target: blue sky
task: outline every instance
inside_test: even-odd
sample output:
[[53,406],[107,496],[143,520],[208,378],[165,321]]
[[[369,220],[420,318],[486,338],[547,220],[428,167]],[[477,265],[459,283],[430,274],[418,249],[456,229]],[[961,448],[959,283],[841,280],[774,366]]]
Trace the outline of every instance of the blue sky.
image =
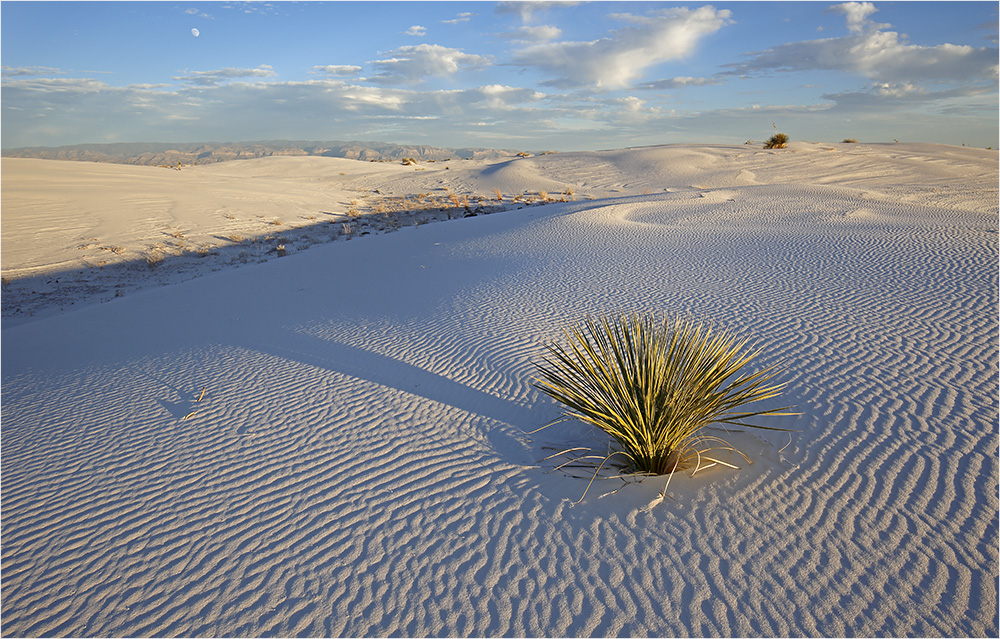
[[731,144],[766,139],[777,128],[798,140],[922,141],[985,147],[998,145],[998,2],[724,2],[712,3],[612,2],[1,2],[2,147],[138,141],[363,140],[459,147],[583,150],[678,142]]

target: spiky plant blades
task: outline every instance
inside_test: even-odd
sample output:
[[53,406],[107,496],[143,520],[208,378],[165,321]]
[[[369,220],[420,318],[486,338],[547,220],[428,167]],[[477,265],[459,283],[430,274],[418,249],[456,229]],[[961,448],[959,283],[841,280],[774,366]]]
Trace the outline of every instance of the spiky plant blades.
[[631,314],[587,319],[565,331],[566,345],[547,344],[534,386],[563,405],[563,417],[581,420],[607,433],[620,447],[615,454],[627,461],[625,465],[634,472],[665,474],[680,468],[702,429],[714,423],[781,430],[744,421],[753,417],[789,415],[787,408],[747,410],[747,405],[777,397],[785,384],[771,384],[778,371],[774,365],[755,372],[745,370],[760,351],[745,349],[748,341],[688,319],[656,321],[651,315]]
[[767,149],[776,149],[785,148],[789,139],[789,135],[782,133],[777,133],[771,136],[765,143],[764,148]]

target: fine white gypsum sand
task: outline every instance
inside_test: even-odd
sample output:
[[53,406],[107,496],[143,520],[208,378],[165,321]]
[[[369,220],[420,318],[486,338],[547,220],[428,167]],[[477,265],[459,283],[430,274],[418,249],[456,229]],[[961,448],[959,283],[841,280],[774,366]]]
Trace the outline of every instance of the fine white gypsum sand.
[[[276,158],[170,169],[3,159],[2,552],[3,636],[362,636],[631,635],[994,636],[998,633],[997,152],[936,145],[792,144],[786,149],[683,145],[543,156],[499,162],[380,165],[322,158]],[[559,408],[532,387],[533,363],[563,327],[585,316],[621,310],[685,313],[748,333],[765,346],[758,365],[785,361],[783,404],[795,404],[801,416],[780,421],[798,433],[728,433],[754,464],[675,476],[661,500],[664,478],[599,480],[577,506],[588,480],[569,477],[540,461],[554,447],[602,443],[590,430],[569,424],[525,435],[557,416]],[[288,256],[271,260],[268,217],[318,235],[312,224],[342,225],[353,200],[373,220],[378,203],[425,193],[494,196],[499,188],[508,211],[347,239],[342,235],[286,244]],[[137,257],[160,246],[163,265],[95,263],[88,242]],[[223,240],[199,262],[171,242],[205,246],[236,232],[248,235],[246,266]],[[545,190],[553,198],[569,189],[571,202],[519,207],[512,196]],[[8,308],[22,302],[38,310],[35,316]],[[89,268],[55,272],[81,258]]]

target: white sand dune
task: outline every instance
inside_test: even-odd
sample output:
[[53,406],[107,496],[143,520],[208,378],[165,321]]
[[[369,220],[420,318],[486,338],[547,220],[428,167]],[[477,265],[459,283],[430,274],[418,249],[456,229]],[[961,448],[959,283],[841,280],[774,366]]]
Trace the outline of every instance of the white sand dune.
[[[773,153],[747,147],[673,146],[419,168],[301,158],[235,162],[178,171],[95,165],[61,196],[69,206],[95,185],[114,194],[77,221],[72,210],[37,206],[28,220],[24,203],[49,197],[42,179],[29,188],[14,177],[51,171],[38,161],[3,161],[3,262],[5,273],[74,261],[80,234],[138,252],[174,224],[194,243],[251,226],[259,211],[291,220],[327,212],[338,225],[354,194],[380,189],[383,198],[431,191],[516,193],[573,189],[575,201],[523,208],[360,238],[314,243],[308,251],[238,268],[198,267],[151,287],[159,270],[126,270],[135,290],[108,302],[79,288],[74,309],[5,316],[2,338],[2,635],[573,636],[585,635],[994,636],[998,633],[998,177],[996,152],[931,145],[797,145]],[[662,501],[663,479],[599,481],[577,506],[587,482],[552,471],[545,448],[596,439],[570,424],[525,436],[559,414],[530,384],[542,344],[583,315],[620,310],[688,313],[739,329],[763,342],[762,364],[786,361],[784,402],[798,405],[794,436],[762,431],[732,434],[753,465],[675,477]],[[131,179],[170,211],[141,202],[142,220],[134,225],[122,192],[135,199]],[[7,285],[3,306],[23,299]]]

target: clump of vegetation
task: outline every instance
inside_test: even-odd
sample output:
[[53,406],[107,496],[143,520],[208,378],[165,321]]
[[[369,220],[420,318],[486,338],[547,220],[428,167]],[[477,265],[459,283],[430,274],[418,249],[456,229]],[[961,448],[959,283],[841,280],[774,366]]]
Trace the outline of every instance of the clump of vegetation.
[[775,133],[765,142],[764,147],[766,149],[776,149],[785,148],[789,139],[788,135],[781,133]]
[[[574,418],[600,429],[614,440],[618,447],[604,457],[585,456],[600,460],[594,478],[608,461],[617,457],[616,464],[626,472],[660,475],[707,464],[733,466],[711,456],[714,449],[736,450],[722,439],[702,433],[704,428],[715,423],[776,430],[787,430],[746,423],[753,417],[790,415],[788,407],[746,411],[746,405],[778,397],[785,384],[770,384],[779,371],[775,365],[753,373],[745,370],[761,350],[744,351],[748,341],[689,319],[656,320],[651,315],[632,314],[587,319],[564,332],[569,345],[547,344],[543,363],[537,363],[536,387],[563,405],[562,417],[545,427]],[[584,454],[569,455],[572,462],[581,460]]]
[[857,139],[849,138],[845,138],[843,141],[843,143],[858,143],[858,141]]
[[164,255],[159,249],[155,249],[145,255],[145,259],[147,266],[151,269],[157,268],[164,260]]

